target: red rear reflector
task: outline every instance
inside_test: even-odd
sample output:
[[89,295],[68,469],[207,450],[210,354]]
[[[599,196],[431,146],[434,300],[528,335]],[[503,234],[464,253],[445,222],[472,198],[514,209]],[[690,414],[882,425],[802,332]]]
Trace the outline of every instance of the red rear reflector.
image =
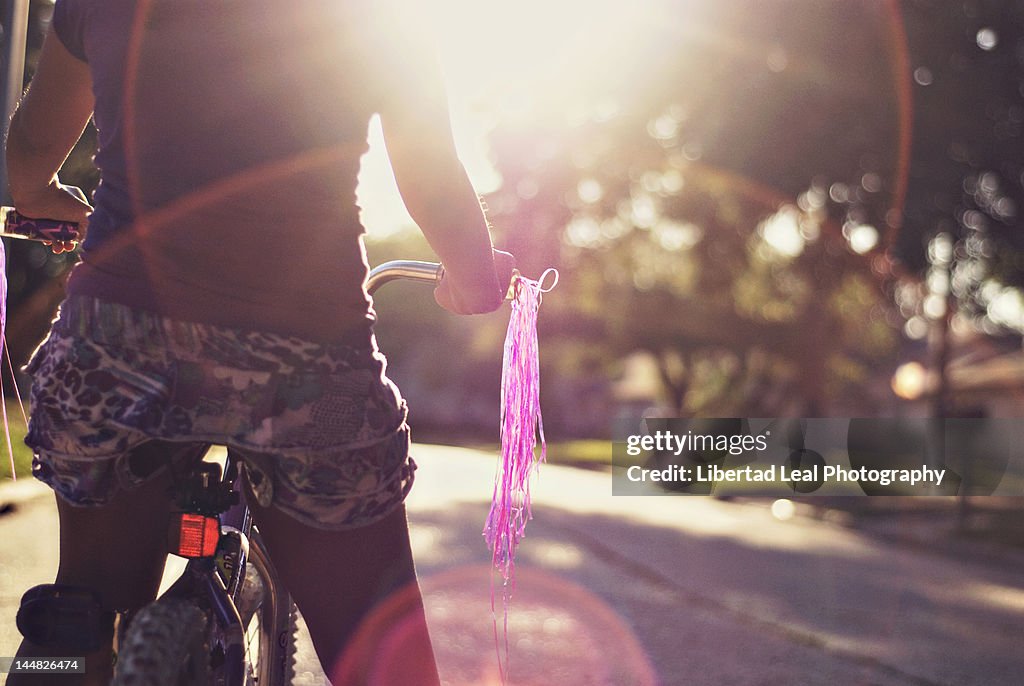
[[215,554],[219,537],[219,523],[217,518],[188,513],[181,513],[179,521],[179,537],[176,554],[186,558],[210,557]]

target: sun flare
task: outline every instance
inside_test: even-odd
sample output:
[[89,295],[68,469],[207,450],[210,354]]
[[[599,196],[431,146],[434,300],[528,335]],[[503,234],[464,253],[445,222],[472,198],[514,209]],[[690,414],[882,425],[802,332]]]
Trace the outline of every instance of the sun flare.
[[[635,8],[622,0],[523,0],[515,4],[495,1],[445,0],[428,5],[409,5],[409,11],[418,13],[412,21],[434,37],[448,89],[453,130],[460,157],[478,193],[485,194],[500,188],[501,178],[491,161],[487,137],[496,124],[539,112],[571,119],[578,109],[589,105],[578,91],[600,80],[609,68],[620,67],[634,55],[641,28]],[[375,119],[370,126],[370,150],[363,161],[358,200],[363,211],[363,222],[372,236],[383,236],[414,225],[404,209],[387,162],[379,122]]]

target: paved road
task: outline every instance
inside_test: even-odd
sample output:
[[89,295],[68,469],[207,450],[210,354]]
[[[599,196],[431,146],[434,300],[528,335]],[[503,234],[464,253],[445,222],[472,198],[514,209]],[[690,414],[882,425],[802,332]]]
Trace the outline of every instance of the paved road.
[[[1020,648],[1024,627],[1024,575],[1009,565],[959,559],[944,551],[900,545],[832,523],[799,516],[780,521],[765,505],[679,497],[611,497],[609,475],[546,465],[535,487],[534,518],[520,550],[517,583],[509,614],[512,685],[704,685],[955,686],[1021,684],[1024,663]],[[486,568],[488,554],[480,537],[495,461],[465,449],[415,446],[420,472],[409,506],[414,544],[443,677],[452,685],[498,683]],[[48,580],[56,561],[56,526],[49,496],[23,499],[15,513],[0,517],[0,617],[11,617],[22,588]],[[299,684],[325,683],[306,645]],[[0,655],[10,654],[17,640],[11,621],[0,622]]]

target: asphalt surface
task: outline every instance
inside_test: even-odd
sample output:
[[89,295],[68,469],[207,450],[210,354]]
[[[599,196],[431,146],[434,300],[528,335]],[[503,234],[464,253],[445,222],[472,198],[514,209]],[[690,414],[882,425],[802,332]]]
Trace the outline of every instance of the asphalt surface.
[[[510,685],[698,685],[959,686],[1024,684],[1024,572],[1015,553],[975,555],[971,547],[949,541],[942,520],[914,519],[913,537],[893,536],[891,521],[880,531],[851,527],[846,519],[804,506],[770,508],[770,502],[723,501],[705,497],[611,496],[611,477],[606,473],[547,465],[534,485],[534,518],[519,549],[515,589],[508,607]],[[442,678],[451,685],[499,683],[496,649],[487,568],[489,557],[481,535],[491,491],[495,458],[464,449],[417,445],[418,479],[409,503],[413,542]],[[0,656],[12,654],[19,640],[12,620],[22,590],[51,580],[56,564],[57,525],[51,496],[28,482],[0,489],[0,501],[14,504],[0,519],[0,618]],[[301,646],[298,685],[326,684],[308,642]],[[496,616],[500,630],[504,618],[499,586]]]

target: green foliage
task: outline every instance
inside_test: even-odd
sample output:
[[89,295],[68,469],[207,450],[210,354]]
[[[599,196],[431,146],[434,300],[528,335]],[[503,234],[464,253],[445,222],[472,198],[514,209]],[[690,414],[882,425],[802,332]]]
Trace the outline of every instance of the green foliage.
[[1024,5],[996,0],[972,0],[962,3],[944,3],[937,0],[903,0],[902,6],[912,62],[907,80],[913,96],[913,138],[903,227],[897,245],[901,258],[918,273],[925,272],[936,256],[927,246],[938,233],[948,238],[952,246],[952,290],[960,316],[972,318],[988,334],[1009,328],[1024,332],[1024,314],[1017,312],[1011,318],[993,316],[994,295],[1003,286],[1024,288],[1024,235],[1021,231],[1024,208],[1024,160],[1021,156],[1021,137],[1024,132],[1024,60],[1020,51],[1024,41]]
[[[506,241],[524,264],[561,267],[564,281],[545,309],[545,341],[559,335],[610,361],[641,348],[655,355],[672,403],[687,412],[723,415],[751,413],[824,413],[850,384],[865,384],[865,371],[891,354],[898,339],[884,261],[861,239],[881,234],[884,248],[898,185],[900,128],[892,12],[885,3],[718,2],[714,3],[655,2],[646,11],[660,20],[643,24],[643,41],[630,56],[631,67],[608,68],[604,79],[574,84],[575,115],[540,109],[495,134],[495,148],[506,185],[490,204],[501,211],[495,223],[513,228]],[[564,357],[555,366],[572,370],[574,362]]]
[[[26,430],[26,426],[16,402],[11,401],[6,403],[6,408],[9,424],[11,445],[14,455],[15,470],[18,478],[30,478],[32,454],[28,447],[23,443]],[[10,460],[6,445],[6,437],[0,439],[0,454],[0,479],[7,479],[11,477]]]
[[548,463],[590,467],[611,466],[611,444],[605,440],[575,440],[550,443],[547,447],[546,459]]

